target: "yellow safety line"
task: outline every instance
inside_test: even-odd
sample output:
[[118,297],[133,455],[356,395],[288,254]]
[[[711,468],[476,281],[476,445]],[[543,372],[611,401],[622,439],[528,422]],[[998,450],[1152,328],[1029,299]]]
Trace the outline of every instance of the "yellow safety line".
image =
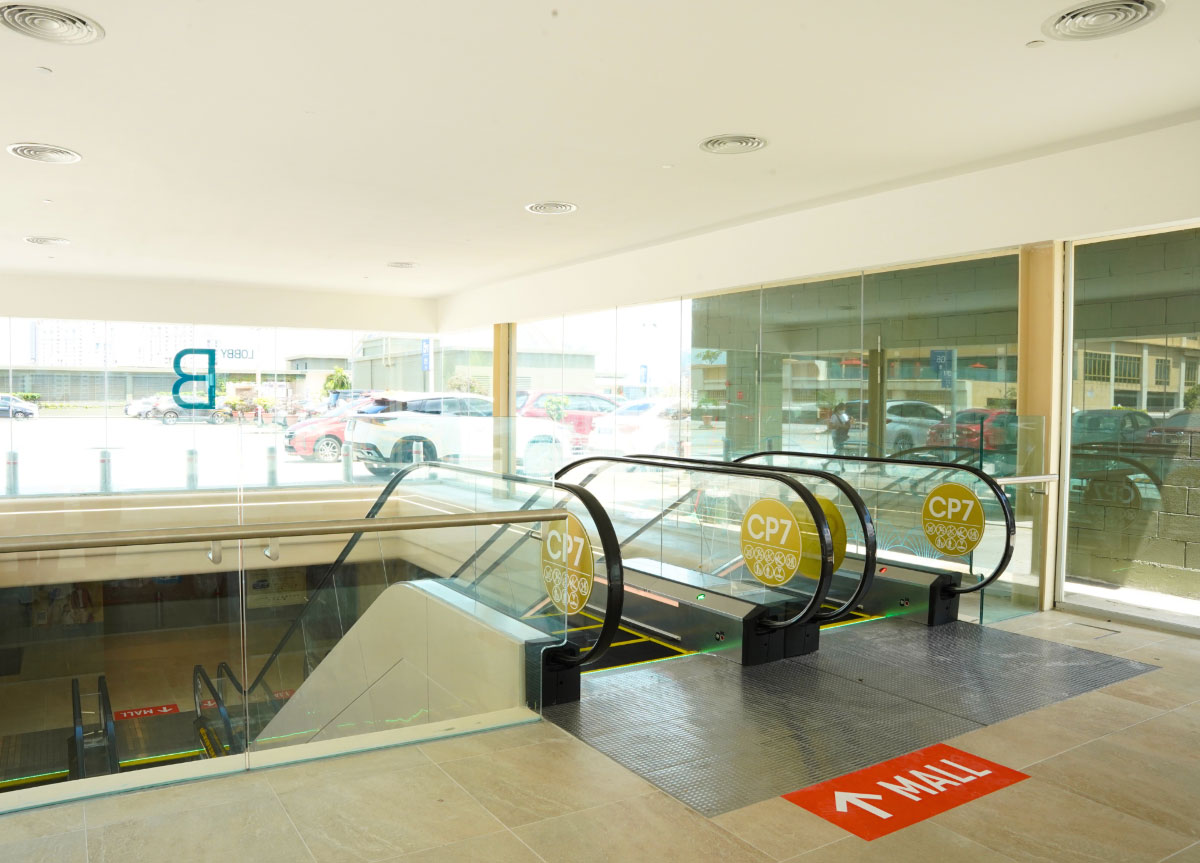
[[844,620],[833,623],[823,625],[821,628],[834,628],[845,625],[884,618],[884,615],[873,615]]
[[43,781],[48,781],[67,776],[70,771],[64,770],[10,780],[0,781],[0,788],[16,787],[25,784]]
[[552,634],[559,634],[601,628],[604,624],[593,624],[591,625],[573,627],[563,630],[555,630],[550,633]]
[[639,643],[644,643],[650,641],[650,639],[643,637],[619,642],[613,642],[609,647],[616,647]]
[[[675,651],[683,655],[690,654],[694,652],[683,649],[677,646],[655,638],[651,636],[621,627],[618,628],[622,630],[634,634],[640,635],[647,640],[664,647]],[[593,620],[601,621],[601,619],[582,610],[581,615]]]
[[156,763],[180,760],[193,757],[202,753],[203,749],[197,749],[192,751],[173,753],[166,755],[124,760],[120,762],[121,767],[139,766]]

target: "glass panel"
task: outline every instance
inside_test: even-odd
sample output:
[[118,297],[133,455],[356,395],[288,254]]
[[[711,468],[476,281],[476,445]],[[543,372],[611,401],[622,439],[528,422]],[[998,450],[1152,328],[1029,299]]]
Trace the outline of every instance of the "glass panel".
[[1200,399],[1194,376],[1200,353],[1200,230],[1187,230],[1078,246],[1075,250],[1074,364],[1070,426],[1071,464],[1064,599],[1110,610],[1136,606],[1154,617],[1193,624],[1200,618],[1200,560],[1198,492],[1192,430]]

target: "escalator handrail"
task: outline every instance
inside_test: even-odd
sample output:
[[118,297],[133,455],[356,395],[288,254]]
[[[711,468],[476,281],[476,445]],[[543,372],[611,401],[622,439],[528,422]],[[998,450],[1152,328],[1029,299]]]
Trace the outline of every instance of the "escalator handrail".
[[[468,475],[511,482],[545,486],[549,489],[565,489],[579,498],[588,512],[600,537],[608,572],[608,592],[604,622],[599,638],[585,654],[572,658],[563,653],[560,657],[560,665],[573,666],[597,661],[615,638],[618,631],[623,601],[623,573],[616,536],[606,512],[589,492],[579,487],[508,474],[492,472],[436,461],[413,462],[397,471],[385,484],[364,518],[375,518],[387,502],[395,489],[407,476],[420,469],[430,467]],[[314,588],[305,604],[289,626],[247,689],[251,690],[260,685],[288,641],[299,627],[314,599],[332,580],[364,534],[360,531],[353,534]],[[482,549],[471,557],[476,558]]]
[[78,778],[86,778],[86,770],[83,723],[79,681],[76,677],[71,683],[71,689],[73,720],[73,734],[71,740],[75,753]]
[[[228,737],[229,753],[238,755],[242,750],[234,733],[231,720],[226,706],[220,694],[202,665],[195,665],[193,671],[193,692],[197,717],[202,717],[201,700],[201,687],[206,688],[215,702],[223,725]],[[220,750],[224,747],[216,747]]]
[[[248,688],[243,688],[239,680],[229,664],[225,661],[220,661],[217,666],[217,680],[228,679],[240,696],[246,699],[254,689],[255,684]],[[262,687],[274,712],[278,712],[280,707],[271,690],[262,680],[255,685]]]
[[[790,618],[780,620],[764,617],[757,622],[764,629],[784,629],[805,624],[812,620],[820,611],[832,582],[833,572],[833,553],[831,532],[822,510],[814,495],[800,483],[783,474],[766,474],[754,471],[739,475],[757,479],[769,478],[775,480],[789,489],[804,502],[810,513],[818,536],[821,555],[821,571],[812,595],[806,606]],[[565,465],[556,472],[556,478],[563,476],[579,466],[590,463],[599,464],[656,467],[661,469],[669,464],[651,459],[641,459],[625,456],[588,456]],[[728,466],[717,467],[712,465],[675,466],[681,470],[728,475],[738,475],[735,468],[731,471]],[[654,518],[661,519],[665,512]]]
[[923,468],[962,471],[970,473],[986,485],[1000,505],[1005,522],[1004,549],[999,562],[990,574],[972,585],[944,585],[941,591],[946,594],[966,594],[981,590],[992,584],[1004,573],[1014,554],[1016,528],[1015,517],[1009,500],[1000,483],[981,470],[968,465],[942,462],[873,457],[837,455],[799,451],[771,450],[752,453],[735,459],[735,463],[744,463],[752,459],[775,456],[794,456],[818,459],[830,459],[849,462],[863,462],[886,465],[904,465]]
[[120,763],[117,748],[115,720],[105,676],[100,674],[97,681],[98,685],[100,714],[103,732],[105,736],[107,761],[110,775],[120,772]]
[[[813,619],[822,622],[837,620],[858,605],[871,588],[876,574],[876,536],[872,517],[862,498],[845,479],[834,474],[813,469],[788,467],[762,466],[764,472],[778,471],[803,476],[812,476],[829,482],[840,490],[856,513],[862,527],[864,544],[863,571],[856,588],[848,599],[836,608],[817,613]],[[685,464],[711,464],[724,467],[728,464],[680,456],[644,455],[636,453],[633,457],[654,459]],[[758,467],[747,464],[748,467]]]

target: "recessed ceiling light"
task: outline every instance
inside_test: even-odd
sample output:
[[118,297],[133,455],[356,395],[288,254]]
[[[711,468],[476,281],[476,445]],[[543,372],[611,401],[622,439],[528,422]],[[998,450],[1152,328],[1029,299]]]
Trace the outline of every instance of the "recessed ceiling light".
[[395,261],[387,263],[387,266],[392,268],[409,269],[416,267],[416,263],[409,261]]
[[78,162],[82,158],[80,154],[69,149],[52,145],[37,143],[22,142],[11,144],[6,147],[7,152],[17,157],[40,162],[64,164]]
[[46,74],[52,74],[54,70],[52,68],[45,66],[37,66],[34,70]]
[[701,141],[699,145],[701,149],[707,152],[717,154],[740,154],[754,152],[762,149],[767,145],[767,141],[760,137],[748,135],[729,134],[714,136]]
[[52,204],[54,203],[52,199],[43,199],[42,202],[44,204]]
[[577,206],[572,203],[560,201],[545,201],[532,203],[525,205],[525,210],[531,213],[541,215],[562,215],[571,213],[577,211]]
[[25,242],[37,245],[66,245],[70,243],[69,239],[58,237],[36,236],[29,236],[24,238]]
[[1044,40],[1037,39],[1039,40],[1032,40],[1024,44],[1026,48],[1038,48],[1042,47],[1046,44]]
[[106,34],[100,25],[84,16],[63,9],[27,4],[7,4],[0,7],[0,23],[18,33],[51,42],[62,44],[85,44],[101,40]]
[[1148,23],[1165,10],[1165,0],[1099,0],[1068,9],[1050,18],[1043,24],[1042,29],[1046,35],[1057,40],[1072,41],[1099,39],[1124,33]]

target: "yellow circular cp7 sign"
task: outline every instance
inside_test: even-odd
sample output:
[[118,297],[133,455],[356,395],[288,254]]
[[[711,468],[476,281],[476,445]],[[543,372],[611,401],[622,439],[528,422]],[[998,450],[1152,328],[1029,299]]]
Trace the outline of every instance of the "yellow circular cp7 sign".
[[802,558],[802,534],[796,519],[791,510],[782,502],[772,499],[760,499],[750,506],[742,520],[741,531],[741,549],[745,564],[753,576],[763,584],[776,587],[787,583],[799,569]]
[[549,598],[560,611],[569,614],[577,614],[584,608],[590,596],[594,580],[594,559],[591,544],[584,526],[576,516],[568,514],[566,520],[549,522],[545,525],[541,553],[542,576]]
[[935,488],[926,496],[922,510],[922,527],[927,539],[942,555],[959,556],[968,554],[978,546],[983,536],[985,523],[981,503],[972,490],[958,483],[943,483]]

